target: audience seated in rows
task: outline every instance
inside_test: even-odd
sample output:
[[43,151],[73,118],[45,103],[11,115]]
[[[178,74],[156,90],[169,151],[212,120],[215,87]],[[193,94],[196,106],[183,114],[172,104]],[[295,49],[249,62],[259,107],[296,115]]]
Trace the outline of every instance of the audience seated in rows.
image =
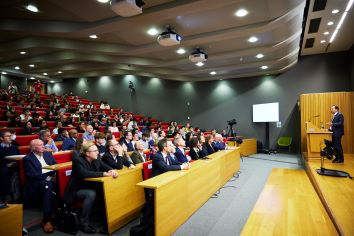
[[71,129],[69,132],[69,138],[68,138],[63,141],[62,150],[63,151],[69,150],[73,150],[74,146],[75,147],[77,139],[78,133],[76,129]]

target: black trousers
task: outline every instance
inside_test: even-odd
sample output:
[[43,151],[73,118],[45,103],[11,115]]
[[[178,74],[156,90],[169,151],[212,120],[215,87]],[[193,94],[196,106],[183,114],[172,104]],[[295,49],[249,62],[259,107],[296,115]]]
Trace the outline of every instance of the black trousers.
[[81,221],[79,223],[86,226],[89,225],[89,220],[91,211],[93,207],[96,197],[96,193],[94,190],[90,189],[80,189],[76,194],[76,198],[82,200],[83,200],[83,205],[82,210],[79,221]]
[[344,160],[343,149],[342,150],[341,140],[342,136],[333,136],[332,134],[332,143],[335,150],[337,154],[336,158],[339,160]]

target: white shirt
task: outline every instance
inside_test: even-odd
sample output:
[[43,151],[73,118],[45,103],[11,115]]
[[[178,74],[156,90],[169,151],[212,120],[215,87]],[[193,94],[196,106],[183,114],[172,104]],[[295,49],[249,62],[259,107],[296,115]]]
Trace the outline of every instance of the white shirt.
[[144,163],[146,160],[144,154],[144,152],[139,152],[139,153],[141,156],[143,160]]
[[51,171],[52,170],[43,169],[43,167],[49,166],[48,165],[45,161],[43,157],[43,155],[38,155],[34,153],[35,157],[36,156],[42,167],[42,175],[43,174]]

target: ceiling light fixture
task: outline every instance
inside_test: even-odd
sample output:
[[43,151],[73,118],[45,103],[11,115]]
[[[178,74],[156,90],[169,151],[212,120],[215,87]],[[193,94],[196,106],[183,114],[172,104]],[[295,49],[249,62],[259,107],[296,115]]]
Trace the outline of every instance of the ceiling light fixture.
[[61,74],[62,74],[62,71],[59,71],[56,73]]
[[327,31],[323,33],[325,34],[323,35],[329,35],[329,32]]
[[332,14],[336,14],[340,11],[338,9],[334,9],[333,11],[332,9]]
[[17,70],[20,70],[20,67],[18,66],[13,67]]
[[[329,41],[329,43],[332,43],[334,40],[336,36],[344,21],[345,17],[346,17],[348,12],[352,6],[354,2],[354,0],[350,0],[347,5],[345,11],[344,11],[338,24]],[[333,11],[332,12],[333,14]]]
[[52,80],[49,82],[54,83],[56,82]]
[[30,77],[31,80],[35,80],[35,77]]
[[268,66],[264,66],[266,65],[262,66],[261,65],[261,69],[266,70],[264,69],[268,69]]
[[257,57],[259,59],[264,57],[264,55],[260,53],[256,55],[256,59]]
[[43,73],[44,77],[45,76],[49,75],[47,73]]
[[180,48],[176,51],[178,54],[182,54],[186,53],[186,50],[184,48]]
[[3,72],[5,71],[1,72],[1,74],[6,75],[7,73],[8,72]]
[[196,66],[200,67],[204,66],[204,63],[203,62],[199,62],[195,64]]
[[107,3],[111,0],[97,0],[98,2],[103,3]]
[[20,53],[21,55],[25,55],[27,53],[25,51],[21,51]]
[[34,68],[36,66],[34,64],[30,64],[29,67]]
[[97,35],[90,35],[89,37],[93,39],[97,39],[98,38]]
[[332,21],[330,21],[326,24],[329,26],[333,25],[335,23]]
[[240,9],[236,11],[235,14],[237,17],[243,17],[247,15],[248,13],[249,12],[245,9]]
[[320,43],[326,43],[326,40],[321,40]]
[[216,73],[217,72],[214,71],[210,72],[210,75],[216,75]]
[[258,38],[254,36],[251,36],[248,40],[248,42],[253,43],[258,41]]
[[155,28],[151,28],[147,31],[147,35],[148,34],[152,36],[154,36],[158,34],[160,32]]
[[29,4],[24,7],[29,11],[36,13],[39,12],[38,8],[36,8],[38,7],[32,4]]

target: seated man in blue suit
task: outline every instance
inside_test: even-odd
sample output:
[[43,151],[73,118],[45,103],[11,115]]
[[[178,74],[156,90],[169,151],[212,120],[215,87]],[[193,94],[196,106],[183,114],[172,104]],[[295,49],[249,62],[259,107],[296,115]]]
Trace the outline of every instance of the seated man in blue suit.
[[172,141],[168,141],[165,139],[163,139],[158,142],[158,147],[159,151],[156,153],[152,161],[152,177],[159,175],[168,171],[182,170],[186,170],[190,168],[190,167],[189,163],[185,163],[181,164],[170,157],[169,154],[172,150],[172,145],[173,147]]
[[181,138],[176,138],[175,141],[176,148],[176,152],[174,154],[179,162],[182,163],[190,162],[189,161],[190,159],[185,155],[184,151],[185,145],[185,141]]
[[215,133],[214,141],[212,143],[212,147],[213,147],[215,151],[225,150],[225,142],[224,144],[222,135],[217,133],[216,135]]
[[61,149],[62,151],[69,150],[73,150],[76,145],[77,135],[78,137],[78,131],[75,129],[73,129],[69,131],[69,136],[71,136],[63,141],[62,149]]
[[52,214],[54,210],[54,205],[55,195],[52,193],[55,189],[54,183],[55,181],[54,171],[42,169],[45,166],[56,164],[53,155],[49,152],[45,152],[45,149],[43,141],[39,139],[33,139],[30,144],[31,149],[31,153],[25,156],[23,160],[24,168],[25,173],[27,178],[26,183],[24,190],[24,199],[32,202],[36,202],[40,199],[42,200],[43,208],[43,220],[42,225],[44,233],[50,233],[54,231],[54,228],[51,222]]

